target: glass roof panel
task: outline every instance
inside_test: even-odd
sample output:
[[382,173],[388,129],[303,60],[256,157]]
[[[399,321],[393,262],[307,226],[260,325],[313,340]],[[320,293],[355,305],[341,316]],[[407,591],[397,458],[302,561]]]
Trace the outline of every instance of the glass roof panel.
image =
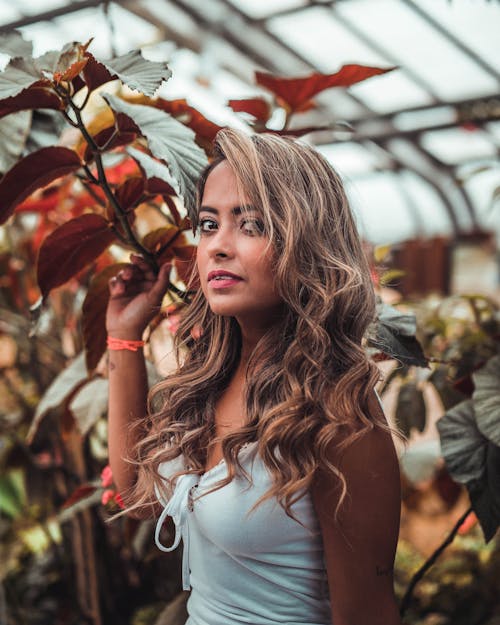
[[430,94],[420,87],[403,73],[397,69],[387,74],[374,77],[354,85],[349,88],[349,92],[362,100],[374,111],[382,114],[392,112],[401,109],[421,106],[431,104],[433,100]]
[[[33,15],[42,12],[44,12],[61,7],[66,6],[68,3],[63,0],[40,0],[36,2],[33,0],[16,0],[15,5],[19,12],[24,15]],[[3,19],[3,12],[2,17]]]
[[419,232],[420,220],[402,194],[393,174],[389,172],[384,172],[354,181],[348,179],[345,181],[346,191],[353,209],[361,236],[375,244],[390,244],[414,237]]
[[422,234],[426,236],[443,235],[451,235],[453,231],[453,227],[448,213],[441,199],[432,186],[414,172],[408,170],[404,170],[399,174],[402,187],[404,191],[411,199],[414,209],[414,213],[417,213],[420,221],[419,226],[419,232],[415,232],[415,235]]
[[500,201],[493,202],[493,196],[495,189],[500,188],[500,166],[497,162],[496,164],[491,164],[490,168],[469,177],[464,184],[464,188],[474,203],[478,220],[481,226],[496,233],[499,246],[500,244]]
[[322,72],[335,72],[345,63],[358,63],[362,64],[386,66],[390,65],[386,59],[378,54],[348,31],[334,19],[332,11],[325,7],[314,7],[287,15],[269,19],[267,23],[268,29],[309,61]]
[[350,142],[341,142],[337,143],[317,146],[318,151],[322,153],[339,173],[343,177],[349,177],[372,171],[378,167],[379,163],[375,155],[366,150],[363,146],[358,143]]
[[194,36],[197,31],[197,26],[191,17],[186,13],[170,2],[164,0],[160,3],[156,0],[141,0],[141,5],[152,15],[153,19],[157,18],[161,22],[165,23],[169,28],[171,27],[177,32],[185,36]]
[[441,161],[448,164],[454,164],[461,163],[467,160],[482,158],[494,157],[497,151],[493,143],[488,139],[488,135],[481,130],[471,131],[459,127],[425,132],[420,137],[420,142],[423,147]]
[[20,18],[21,17],[21,13],[11,0],[0,0],[0,24],[4,24],[12,22]]
[[304,6],[307,4],[307,0],[230,0],[231,4],[245,12],[249,17],[256,19],[264,18],[277,12]]
[[500,72],[499,36],[500,16],[500,2],[451,2],[447,0],[419,0],[419,6],[442,24],[451,32],[458,37],[475,52]]
[[440,106],[422,110],[410,111],[402,111],[393,117],[393,122],[396,127],[401,130],[409,130],[421,128],[428,126],[435,126],[441,124],[446,124],[453,123],[457,117],[455,108],[451,106]]
[[394,57],[401,59],[401,65],[406,66],[426,81],[439,97],[447,101],[463,99],[481,94],[495,93],[499,87],[497,81],[476,64],[467,54],[447,40],[434,28],[404,3],[397,0],[351,0],[347,2],[336,3],[336,9],[356,24],[359,29],[376,41]]

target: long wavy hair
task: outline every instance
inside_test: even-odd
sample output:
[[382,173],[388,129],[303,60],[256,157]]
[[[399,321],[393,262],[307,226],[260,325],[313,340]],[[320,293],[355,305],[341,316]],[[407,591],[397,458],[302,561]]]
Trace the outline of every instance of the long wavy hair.
[[[272,478],[272,486],[257,503],[274,496],[291,517],[291,507],[311,485],[318,468],[331,473],[338,487],[337,511],[346,493],[346,480],[332,459],[331,448],[342,450],[374,425],[385,427],[381,417],[373,416],[373,389],[379,378],[378,368],[368,359],[362,340],[375,315],[375,298],[367,263],[341,180],[324,157],[311,147],[294,139],[270,134],[247,135],[232,129],[224,129],[215,137],[215,157],[201,177],[198,186],[198,207],[210,172],[221,160],[226,160],[236,176],[239,192],[260,211],[274,254],[275,286],[284,303],[283,317],[258,342],[248,364],[245,388],[246,419],[243,426],[220,439],[228,475],[215,486],[220,489],[237,475],[246,475],[237,455],[244,444],[256,441],[257,450]],[[215,412],[218,399],[227,387],[240,359],[241,331],[236,319],[213,314],[200,288],[196,293],[175,336],[178,369],[150,390],[145,434],[136,444],[132,460],[137,466],[138,478],[130,499],[136,508],[155,501],[155,492],[169,492],[158,471],[159,465],[183,454],[187,468],[182,473],[203,473],[207,462],[207,451],[215,436]]]

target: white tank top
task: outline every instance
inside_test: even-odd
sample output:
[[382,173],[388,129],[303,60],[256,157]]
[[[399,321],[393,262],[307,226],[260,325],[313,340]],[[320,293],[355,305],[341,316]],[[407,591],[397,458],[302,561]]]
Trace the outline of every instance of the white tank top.
[[[266,500],[248,515],[250,509],[271,485],[271,478],[256,450],[256,443],[250,443],[240,451],[240,463],[253,479],[251,484],[243,477],[236,477],[229,484],[204,496],[200,496],[228,474],[224,460],[203,475],[183,475],[178,478],[171,496],[167,501],[157,492],[158,497],[164,509],[156,525],[155,542],[162,551],[172,551],[183,539],[183,589],[192,590],[187,606],[189,617],[186,625],[237,625],[245,622],[254,625],[331,625],[331,613],[321,534],[309,492],[290,508],[303,525],[288,516],[275,498]],[[176,527],[175,539],[171,547],[163,547],[158,536],[167,516],[172,516]],[[180,457],[159,466],[162,477],[171,476],[184,465]]]

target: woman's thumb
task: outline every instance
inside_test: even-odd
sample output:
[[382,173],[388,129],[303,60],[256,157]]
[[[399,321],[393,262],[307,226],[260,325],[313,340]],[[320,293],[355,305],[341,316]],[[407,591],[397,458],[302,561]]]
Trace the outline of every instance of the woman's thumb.
[[151,290],[152,293],[156,296],[163,297],[166,291],[169,284],[169,278],[172,266],[172,263],[164,263],[160,268],[157,277],[156,281]]

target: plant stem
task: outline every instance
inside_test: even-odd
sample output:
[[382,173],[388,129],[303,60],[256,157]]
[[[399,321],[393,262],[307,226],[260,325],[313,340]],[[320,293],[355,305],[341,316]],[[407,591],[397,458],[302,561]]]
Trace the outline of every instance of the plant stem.
[[[69,92],[59,89],[56,91],[64,97],[67,103],[74,113],[76,120],[76,127],[78,127],[93,154],[97,169],[98,175],[97,180],[86,163],[83,168],[92,183],[97,184],[102,188],[116,215],[125,233],[125,240],[127,242],[138,251],[151,266],[155,273],[158,273],[159,268],[155,255],[142,245],[135,235],[132,229],[126,213],[117,200],[111,188],[107,179],[102,159],[102,153],[110,143],[111,139],[102,147],[98,146],[88,131],[84,123],[81,115],[83,107],[78,107],[73,101]],[[181,290],[171,283],[167,287],[174,293],[185,302],[189,302],[190,298],[188,293]],[[118,129],[112,136],[116,136]],[[119,236],[123,243],[124,238]]]
[[403,616],[411,603],[413,592],[417,584],[425,574],[433,565],[441,554],[454,539],[460,527],[472,511],[473,509],[471,505],[458,520],[446,538],[441,544],[416,572],[412,578],[403,598],[400,605],[400,615]]
[[[127,237],[128,242],[140,252],[155,271],[158,272],[158,266],[154,255],[141,244],[136,237],[132,229],[127,216],[125,212],[118,202],[112,190],[109,185],[102,160],[101,149],[95,142],[93,138],[88,131],[84,123],[81,115],[81,111],[72,100],[71,97],[67,96],[67,101],[72,110],[75,115],[78,127],[84,137],[92,152],[95,160],[98,174],[98,180],[120,223]],[[96,178],[92,175],[94,182]]]

